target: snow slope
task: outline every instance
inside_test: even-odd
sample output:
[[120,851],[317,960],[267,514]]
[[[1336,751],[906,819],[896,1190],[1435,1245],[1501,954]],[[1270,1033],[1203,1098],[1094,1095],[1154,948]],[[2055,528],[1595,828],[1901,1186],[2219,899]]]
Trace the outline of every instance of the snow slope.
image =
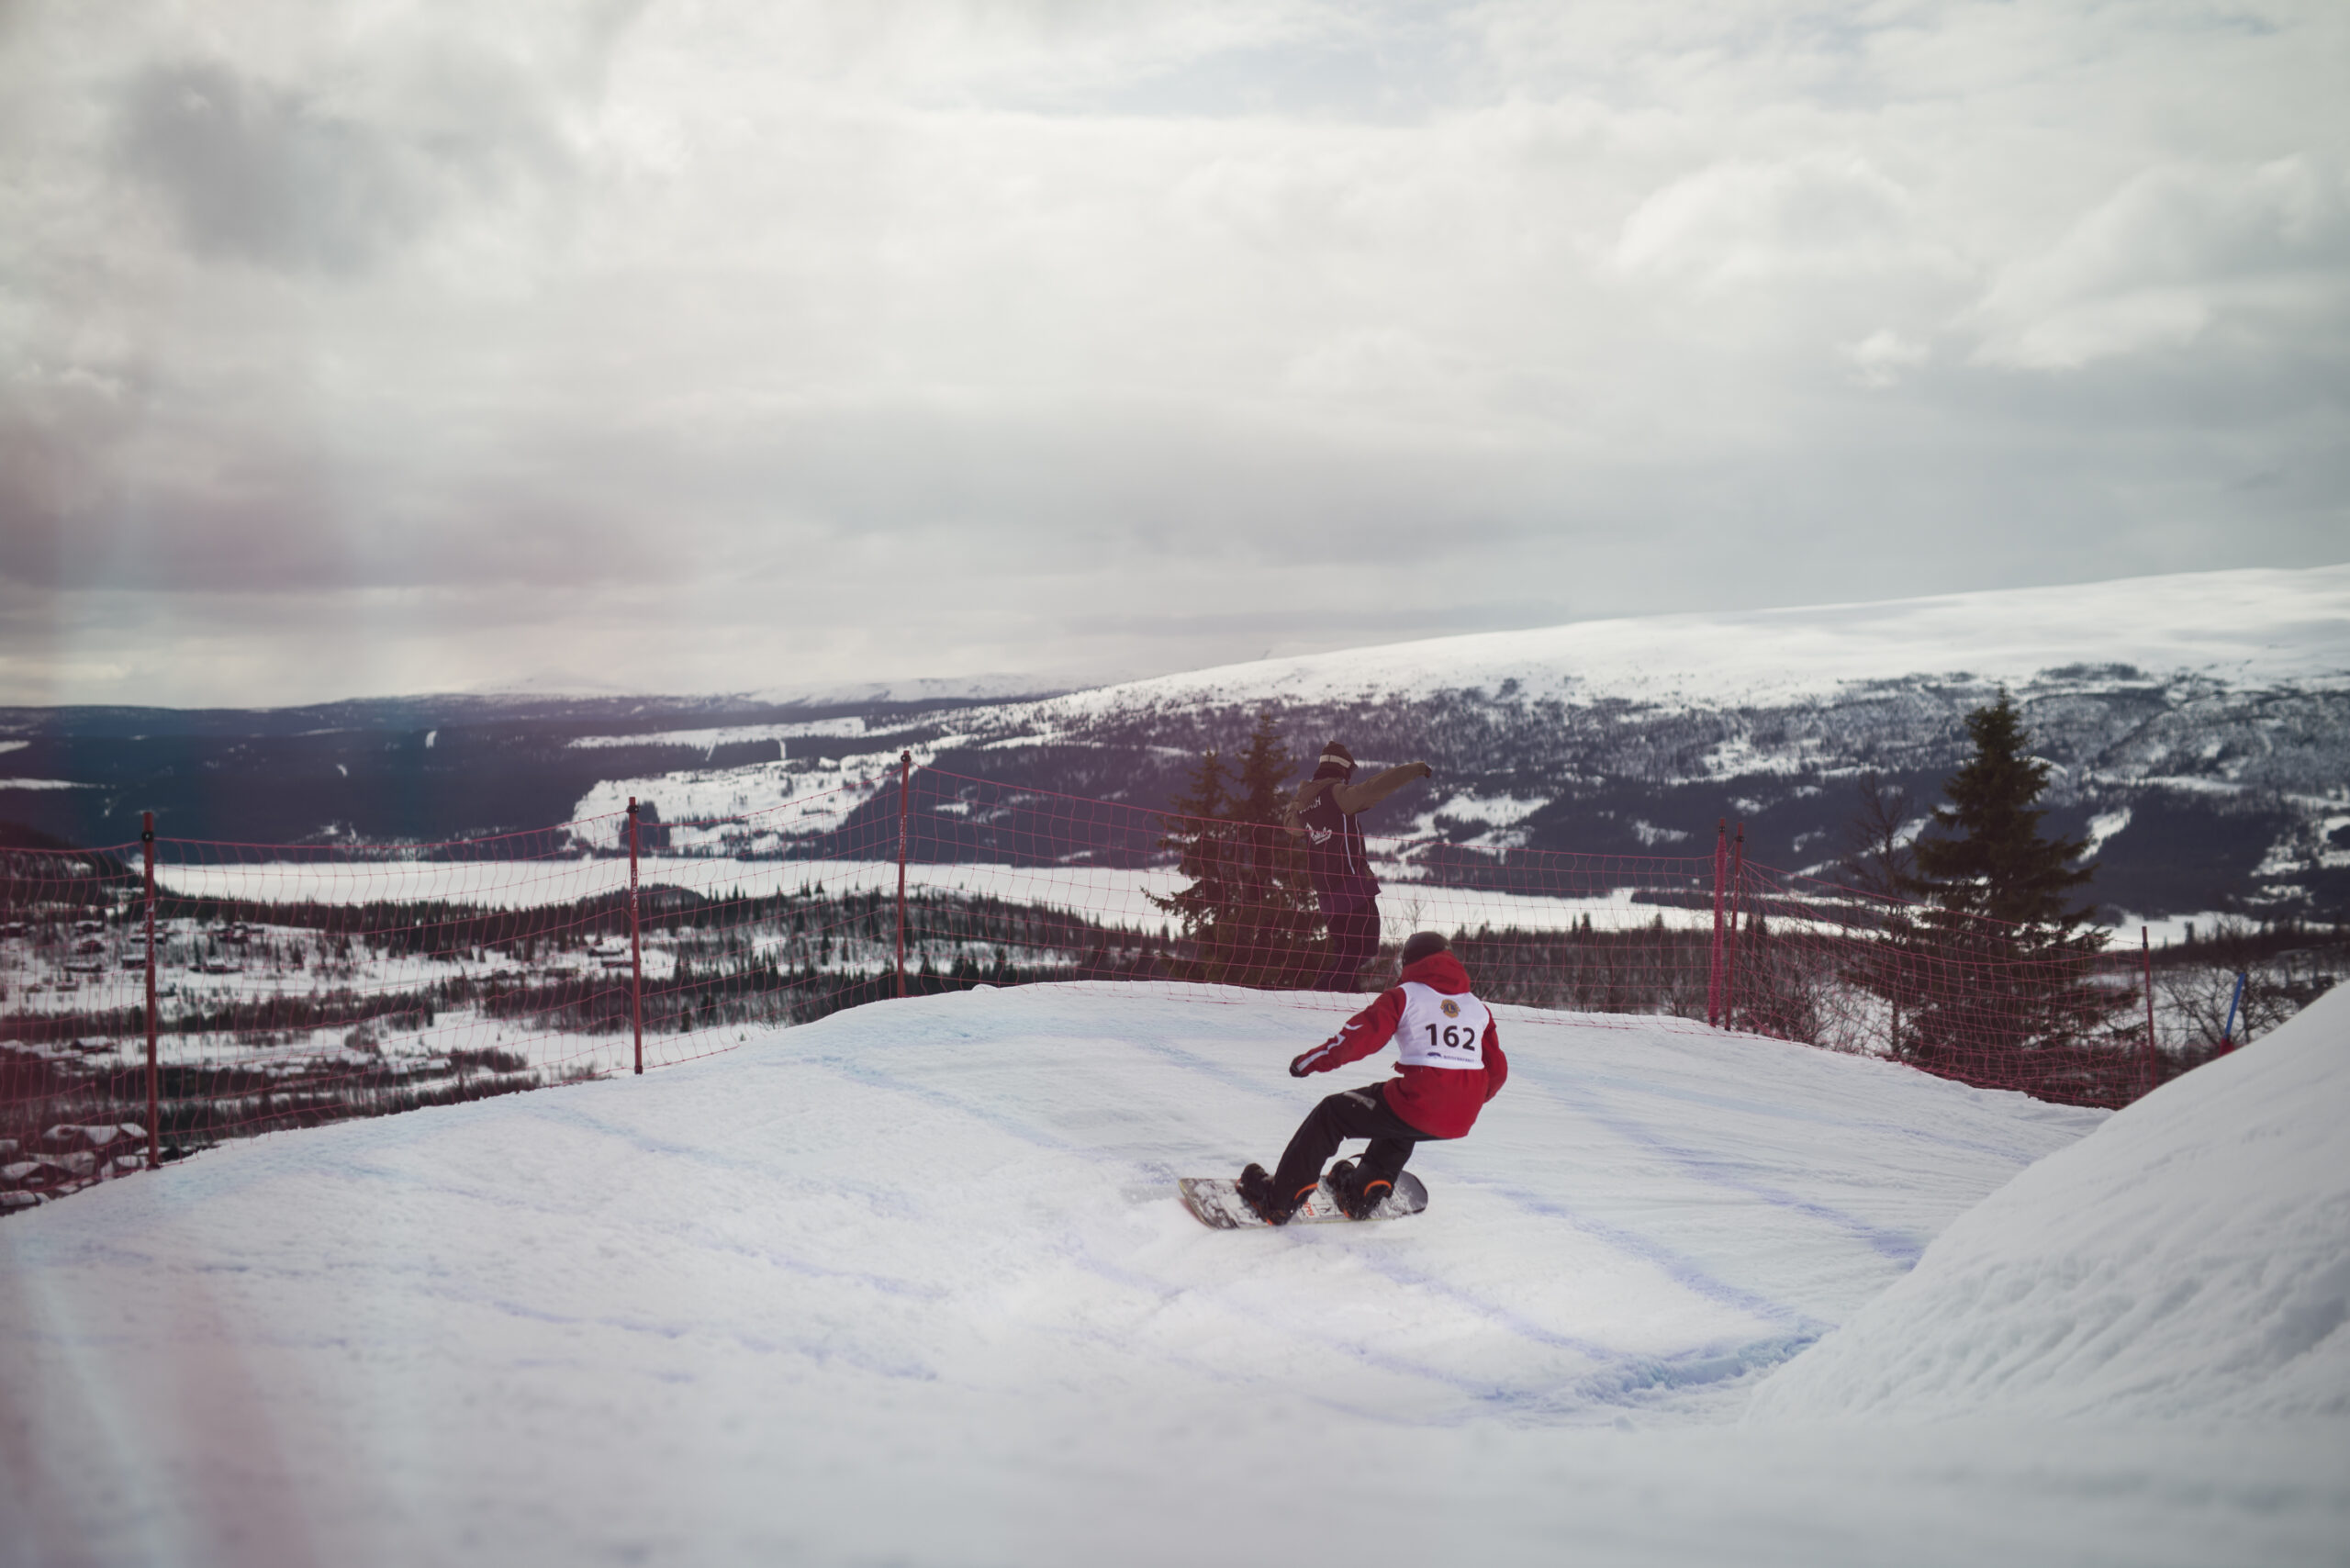
[[2350,987],[2338,987],[2255,1047],[2203,1067],[2126,1108],[2088,1137],[2035,1165],[1948,1229],[1908,1277],[1759,1390],[1752,1418],[1940,1417],[1990,1409],[2030,1417],[2122,1421],[2185,1417],[2256,1420],[2350,1417]]
[[1080,985],[962,993],[854,1010],[691,1067],[229,1147],[0,1224],[0,1562],[882,1562],[946,1563],[2336,1562],[2349,1517],[2337,1455],[2300,1432],[2119,1429],[2088,1445],[2045,1423],[1769,1430],[1732,1423],[1757,1375],[1865,1308],[1972,1204],[2104,1118],[1936,1081],[1888,1064],[1661,1021],[1501,1011],[1515,1074],[1471,1139],[1420,1151],[1433,1207],[1410,1222],[1278,1232],[1210,1233],[1176,1205],[1172,1177],[1270,1158],[1311,1101],[1375,1072],[1291,1081],[1281,1064],[1338,1015],[1337,999]]
[[2244,569],[1849,604],[1593,621],[1544,629],[1465,635],[1237,665],[1096,689],[1037,705],[1065,721],[1134,708],[1270,700],[1306,703],[1427,697],[1445,690],[1499,690],[1509,680],[1528,701],[1555,697],[1575,703],[1617,699],[1669,705],[1763,706],[1830,699],[1848,688],[1909,676],[1956,676],[2020,685],[2042,674],[2075,666],[2131,666],[2151,676],[2192,673],[2228,686],[2350,682],[2350,565],[2299,569]]

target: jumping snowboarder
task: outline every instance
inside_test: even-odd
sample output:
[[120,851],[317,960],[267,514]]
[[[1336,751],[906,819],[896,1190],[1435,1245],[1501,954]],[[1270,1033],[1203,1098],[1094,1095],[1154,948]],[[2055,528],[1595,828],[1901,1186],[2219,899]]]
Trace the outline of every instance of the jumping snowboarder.
[[1330,1172],[1330,1185],[1348,1217],[1362,1219],[1387,1196],[1418,1141],[1456,1139],[1469,1133],[1482,1109],[1503,1087],[1508,1070],[1491,1011],[1473,996],[1466,969],[1439,933],[1421,932],[1409,938],[1403,948],[1401,979],[1328,1040],[1292,1060],[1289,1071],[1299,1078],[1361,1059],[1393,1040],[1400,1049],[1401,1068],[1397,1078],[1326,1097],[1303,1121],[1272,1175],[1251,1162],[1236,1183],[1242,1200],[1269,1225],[1284,1225],[1317,1189],[1325,1163],[1348,1137],[1371,1140],[1360,1160],[1343,1161]]
[[1405,785],[1433,774],[1428,763],[1416,761],[1385,770],[1360,787],[1350,783],[1356,765],[1348,748],[1334,739],[1322,752],[1314,774],[1301,785],[1285,815],[1283,826],[1293,836],[1305,841],[1314,882],[1329,933],[1330,957],[1314,989],[1344,992],[1355,991],[1359,970],[1376,952],[1381,924],[1377,904],[1378,884],[1370,868],[1358,816]]

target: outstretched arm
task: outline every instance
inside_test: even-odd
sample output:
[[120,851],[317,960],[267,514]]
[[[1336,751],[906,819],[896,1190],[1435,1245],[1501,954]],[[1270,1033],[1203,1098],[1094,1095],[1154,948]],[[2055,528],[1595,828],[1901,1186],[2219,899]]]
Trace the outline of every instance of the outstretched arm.
[[1340,784],[1334,789],[1334,799],[1342,812],[1352,815],[1370,808],[1409,783],[1432,776],[1433,768],[1424,761],[1416,761],[1387,769],[1360,785]]
[[1328,1070],[1370,1055],[1391,1041],[1403,1012],[1403,991],[1398,988],[1382,992],[1371,1005],[1356,1014],[1337,1033],[1319,1046],[1293,1058],[1289,1070],[1292,1077],[1304,1077],[1312,1072]]

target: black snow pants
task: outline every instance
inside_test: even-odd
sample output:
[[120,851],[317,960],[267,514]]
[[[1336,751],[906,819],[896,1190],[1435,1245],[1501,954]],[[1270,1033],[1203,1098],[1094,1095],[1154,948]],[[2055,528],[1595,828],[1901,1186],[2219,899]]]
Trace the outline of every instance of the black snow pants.
[[1375,896],[1328,901],[1325,909],[1330,941],[1329,958],[1314,988],[1325,991],[1351,992],[1357,988],[1360,968],[1377,955],[1381,922]]
[[1281,1196],[1303,1195],[1318,1183],[1325,1166],[1344,1140],[1359,1137],[1371,1140],[1358,1168],[1362,1180],[1394,1181],[1414,1151],[1416,1143],[1430,1137],[1397,1115],[1388,1105],[1381,1085],[1376,1084],[1327,1096],[1305,1117],[1284,1152],[1273,1179],[1273,1192]]

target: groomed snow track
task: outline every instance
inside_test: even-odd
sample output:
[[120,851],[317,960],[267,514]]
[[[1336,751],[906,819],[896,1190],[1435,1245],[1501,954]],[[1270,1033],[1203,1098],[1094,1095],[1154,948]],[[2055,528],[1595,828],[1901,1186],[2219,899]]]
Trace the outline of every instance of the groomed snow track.
[[[1378,1072],[1291,1081],[1281,1067],[1324,1021],[1243,992],[1073,985],[979,991],[861,1008],[687,1068],[231,1146],[0,1225],[0,1561],[12,1563],[804,1562],[2340,1562],[2350,1511],[2340,1407],[2230,1408],[2228,1422],[2075,1402],[2057,1418],[1988,1396],[1924,1408],[1881,1397],[1857,1421],[1807,1363],[1844,1369],[1871,1318],[1939,1276],[1937,1236],[2050,1154],[2094,1171],[2108,1142],[2255,1053],[2215,1064],[2114,1118],[1944,1082],[1894,1066],[1677,1022],[1502,1011],[1514,1079],[1471,1139],[1420,1151],[1431,1210],[1391,1226],[1214,1234],[1176,1204],[1173,1178],[1271,1158],[1313,1098]],[[2333,1066],[2266,1091],[2339,1126],[2343,1002],[2334,998],[2255,1051],[2327,1040]],[[2071,1228],[2012,1225],[2020,1249],[2097,1234],[2095,1181],[2043,1194]],[[1964,1360],[1965,1316],[1930,1306],[1906,1332]],[[1774,1374],[1816,1392],[1774,1410]],[[2173,1116],[2150,1137],[2192,1137],[2196,1118]]]

